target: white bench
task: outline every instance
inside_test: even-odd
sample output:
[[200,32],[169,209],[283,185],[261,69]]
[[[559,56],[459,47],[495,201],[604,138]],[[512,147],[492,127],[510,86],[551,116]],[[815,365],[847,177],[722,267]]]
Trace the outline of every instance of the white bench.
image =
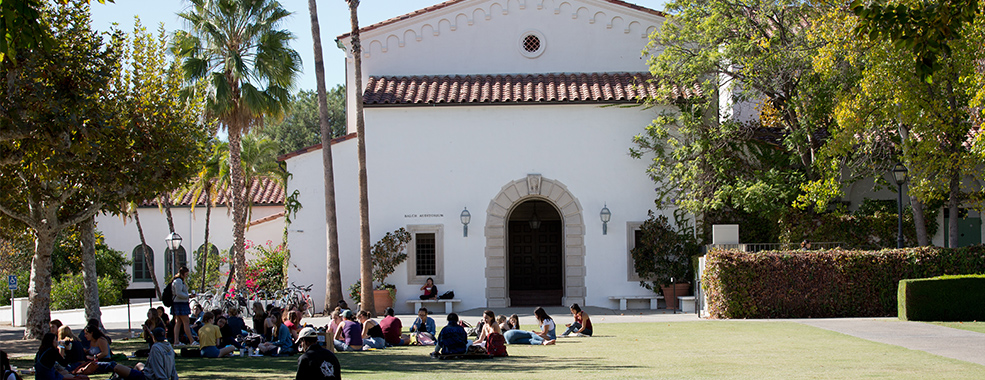
[[679,307],[683,313],[693,313],[696,311],[695,302],[696,296],[677,296]]
[[422,307],[422,304],[429,303],[444,303],[445,310],[445,314],[453,313],[453,304],[462,301],[459,299],[430,299],[426,300],[414,299],[405,301],[409,304],[414,304],[414,313]]
[[627,310],[627,300],[650,300],[650,309],[655,311],[658,307],[658,300],[664,299],[664,296],[653,294],[655,295],[639,296],[610,296],[609,299],[612,300],[618,300],[620,305],[618,310]]

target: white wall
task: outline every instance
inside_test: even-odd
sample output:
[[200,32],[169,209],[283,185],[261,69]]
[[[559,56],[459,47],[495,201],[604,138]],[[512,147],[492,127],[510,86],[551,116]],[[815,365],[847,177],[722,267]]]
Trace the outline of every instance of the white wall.
[[[165,271],[163,255],[167,247],[164,240],[169,233],[166,215],[156,207],[143,207],[138,210],[146,242],[153,249],[155,257],[154,269],[159,282],[163,285]],[[182,245],[185,249],[189,263],[193,263],[195,250],[204,243],[205,217],[206,208],[198,205],[192,214],[190,207],[171,207],[176,232],[182,237]],[[105,234],[105,243],[110,247],[123,252],[132,260],[132,250],[140,245],[140,237],[135,223],[132,218],[123,219],[112,215],[100,214],[96,216],[97,229]],[[225,206],[212,209],[209,240],[221,252],[230,248],[233,244],[232,229],[233,224],[231,214],[227,214]],[[284,225],[284,217],[249,228],[246,233],[246,239],[261,245],[271,239],[276,246],[281,241]],[[251,220],[255,220],[284,211],[283,206],[254,206]],[[153,288],[153,282],[131,282],[131,288]],[[132,265],[128,270],[132,277]]]

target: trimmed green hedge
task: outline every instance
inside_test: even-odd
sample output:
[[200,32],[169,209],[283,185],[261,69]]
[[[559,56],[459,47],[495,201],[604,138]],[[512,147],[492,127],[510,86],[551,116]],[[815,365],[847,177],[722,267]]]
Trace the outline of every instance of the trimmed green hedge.
[[900,320],[925,321],[976,321],[985,320],[985,275],[967,275],[963,276],[944,276],[932,278],[903,280],[899,282],[898,293],[898,315]]
[[832,317],[884,317],[895,316],[897,312],[897,288],[900,280],[931,277],[949,274],[972,274],[985,273],[985,247],[979,245],[954,249],[931,247],[869,251],[830,250],[822,251],[774,251],[749,253],[732,250],[714,250],[708,253],[702,283],[708,302],[708,312],[712,318],[809,318]]

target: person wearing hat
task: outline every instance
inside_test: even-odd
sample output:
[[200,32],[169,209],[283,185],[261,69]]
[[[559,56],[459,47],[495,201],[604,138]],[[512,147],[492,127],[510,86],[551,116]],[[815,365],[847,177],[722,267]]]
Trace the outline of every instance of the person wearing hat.
[[166,332],[164,328],[159,327],[152,330],[155,343],[151,348],[146,364],[138,363],[132,368],[124,365],[116,364],[113,369],[113,372],[123,379],[136,380],[178,380],[179,378],[176,370],[174,349],[166,339]]
[[296,376],[296,380],[309,379],[340,379],[340,364],[337,358],[333,353],[321,346],[318,342],[318,338],[316,330],[311,327],[306,327],[299,332],[296,342],[302,354],[298,361],[298,368]]

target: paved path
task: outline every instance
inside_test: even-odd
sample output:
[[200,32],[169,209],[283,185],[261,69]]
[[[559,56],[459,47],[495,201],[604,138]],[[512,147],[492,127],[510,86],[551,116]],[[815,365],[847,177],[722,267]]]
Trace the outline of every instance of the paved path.
[[843,318],[841,319],[804,319],[790,320],[803,324],[849,335],[872,341],[894,345],[914,350],[919,350],[938,355],[978,364],[985,365],[985,334],[981,333],[918,322],[901,321],[895,318]]

